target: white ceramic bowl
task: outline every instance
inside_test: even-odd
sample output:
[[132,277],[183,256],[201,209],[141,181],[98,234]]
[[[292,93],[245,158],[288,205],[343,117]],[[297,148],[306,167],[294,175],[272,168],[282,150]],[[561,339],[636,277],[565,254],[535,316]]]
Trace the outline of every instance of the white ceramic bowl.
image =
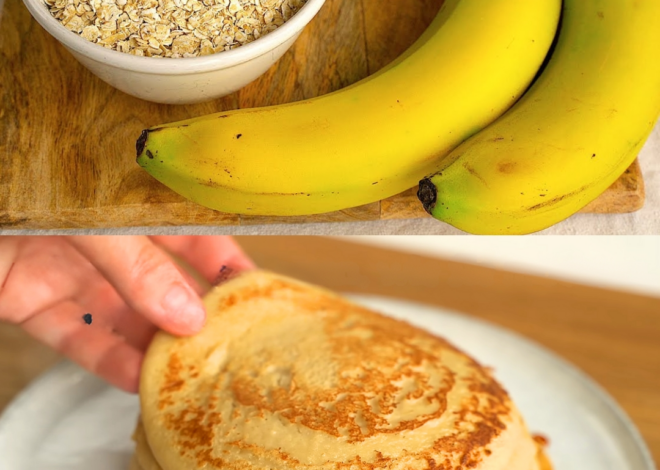
[[23,0],[26,6],[38,23],[72,53],[90,71],[109,84],[126,93],[149,101],[172,104],[187,104],[215,99],[237,91],[263,74],[289,49],[305,27],[319,11],[325,0],[310,0],[291,18],[276,30],[252,42],[232,50],[196,58],[157,58],[136,56],[111,50],[90,42],[65,28],[59,21],[53,18],[43,0]]

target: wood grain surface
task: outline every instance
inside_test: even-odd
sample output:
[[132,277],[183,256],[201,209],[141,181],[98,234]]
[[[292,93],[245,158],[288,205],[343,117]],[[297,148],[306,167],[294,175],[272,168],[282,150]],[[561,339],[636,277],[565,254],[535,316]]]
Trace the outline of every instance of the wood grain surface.
[[[317,216],[284,218],[229,215],[207,209],[187,201],[152,178],[135,164],[135,142],[141,130],[159,124],[225,110],[283,103],[312,97],[342,88],[376,71],[394,59],[412,43],[429,24],[441,4],[441,0],[329,0],[292,49],[260,79],[234,95],[209,103],[186,106],[157,105],[131,97],[108,86],[85,69],[34,21],[19,0],[6,0],[0,23],[0,228],[81,228],[180,225],[242,225],[415,218],[427,217],[412,191],[369,205]],[[644,189],[640,169],[637,163],[601,197],[584,210],[589,212],[620,213],[638,210],[644,203]]]
[[[390,296],[445,307],[489,321],[517,332],[545,346],[585,371],[619,402],[640,430],[656,460],[660,461],[660,330],[660,299],[579,285],[541,277],[519,274],[467,264],[401,253],[337,240],[314,237],[245,237],[237,240],[260,266],[340,291]],[[0,411],[31,380],[58,360],[58,356],[22,333],[17,327],[0,324]]]

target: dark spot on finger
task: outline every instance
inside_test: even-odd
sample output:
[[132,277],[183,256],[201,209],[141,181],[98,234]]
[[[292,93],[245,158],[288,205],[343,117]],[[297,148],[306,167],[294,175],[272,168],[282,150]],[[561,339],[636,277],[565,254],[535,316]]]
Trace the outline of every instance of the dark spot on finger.
[[222,265],[213,283],[214,287],[225,282],[234,277],[235,271],[231,268],[225,265]]
[[87,313],[82,316],[83,321],[88,325],[91,325],[92,323],[92,317],[91,313]]

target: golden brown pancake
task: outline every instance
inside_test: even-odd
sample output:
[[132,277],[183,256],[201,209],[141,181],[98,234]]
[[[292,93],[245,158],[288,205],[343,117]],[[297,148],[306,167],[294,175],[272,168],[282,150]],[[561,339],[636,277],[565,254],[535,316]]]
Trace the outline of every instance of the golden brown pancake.
[[214,289],[204,298],[209,318],[203,332],[191,338],[178,338],[159,332],[149,349],[143,367],[140,390],[143,429],[136,430],[136,459],[141,470],[254,469],[358,470],[363,469],[419,470],[538,470],[547,468],[542,451],[528,432],[519,413],[504,390],[483,367],[444,340],[408,324],[375,313],[322,289],[260,270],[243,274]]
[[136,450],[133,459],[132,464],[136,468],[130,468],[130,470],[163,470],[155,459],[149,447],[142,423],[141,417],[132,438],[136,444]]
[[139,464],[137,460],[137,454],[134,454],[129,464],[129,470],[142,470],[142,469],[139,465]]
[[[129,470],[162,470],[162,469],[155,460],[149,447],[141,424],[138,424],[138,428],[136,430],[136,437],[137,435],[135,452]],[[536,458],[539,470],[553,470],[551,463],[544,451],[544,445],[538,442],[537,443],[537,453]],[[141,461],[146,462],[146,466],[142,467],[139,463]],[[439,469],[443,467],[435,467]]]

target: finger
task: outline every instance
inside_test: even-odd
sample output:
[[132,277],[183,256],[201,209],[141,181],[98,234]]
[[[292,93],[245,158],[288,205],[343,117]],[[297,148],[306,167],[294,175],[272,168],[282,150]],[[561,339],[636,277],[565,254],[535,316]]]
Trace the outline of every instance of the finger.
[[[157,328],[147,320],[130,309],[109,283],[80,253],[59,237],[0,237],[0,272],[6,273],[1,284],[5,286],[0,292],[0,318],[17,323],[24,323],[27,318],[63,301],[71,299],[78,303],[85,313],[93,313],[93,327],[114,332],[139,351],[145,351]],[[52,333],[57,334],[56,328]]]
[[119,295],[112,285],[97,272],[98,280],[89,284],[73,298],[92,315],[94,324],[99,326],[106,327],[125,339],[127,343],[141,351],[145,351],[154,333],[159,329],[151,321],[135,312]]
[[148,238],[139,236],[123,237],[105,237],[67,237],[68,241],[80,251],[108,280],[131,308],[165,330],[178,335],[187,335],[199,332],[205,321],[205,311],[200,298],[186,281],[171,259]]
[[152,236],[151,239],[156,243],[165,247],[169,251],[185,260],[196,270],[210,282],[214,282],[223,265],[237,271],[255,269],[254,264],[232,237],[222,236]]
[[[20,238],[11,236],[4,236],[0,242],[0,289],[4,289],[5,284],[14,266],[18,254]],[[0,318],[2,318],[1,314]]]
[[[103,279],[89,262],[68,244],[58,237],[25,237],[8,242],[2,239],[0,247],[6,272],[0,292],[0,318],[14,323],[20,323],[31,315],[63,300],[75,297],[79,292],[83,292],[98,279]],[[8,253],[13,251],[15,253],[9,257]]]
[[[23,251],[24,256],[18,258],[7,282],[7,291],[0,301],[0,307],[15,313],[5,318],[20,323],[30,316],[65,300],[75,300],[88,313],[92,313],[94,326],[113,331],[125,339],[127,343],[139,350],[145,350],[157,328],[149,321],[129,307],[109,282],[76,250],[67,243],[62,242],[56,243],[56,237],[49,237],[50,243],[42,243],[43,239],[33,239],[37,244]],[[40,270],[45,272],[36,275]],[[53,257],[56,252],[59,256]],[[0,249],[6,245],[0,245]]]
[[122,311],[116,312],[114,320],[114,332],[118,335],[125,339],[127,343],[135,348],[139,351],[146,352],[147,349],[153,338],[154,334],[158,331],[158,327],[140,315],[136,314],[131,308],[127,307]]
[[128,344],[120,337],[112,333],[110,329],[94,324],[88,324],[82,319],[86,309],[74,301],[63,301],[37,313],[23,322],[22,326],[26,332],[72,360],[91,372],[100,376],[113,385],[126,391],[134,393],[138,390],[139,377],[143,354]]
[[77,303],[85,312],[90,314],[94,327],[105,329],[118,335],[130,345],[140,351],[145,351],[158,328],[144,317],[138,314],[126,304],[113,287],[96,270],[93,276],[90,276],[85,284],[71,299]]

